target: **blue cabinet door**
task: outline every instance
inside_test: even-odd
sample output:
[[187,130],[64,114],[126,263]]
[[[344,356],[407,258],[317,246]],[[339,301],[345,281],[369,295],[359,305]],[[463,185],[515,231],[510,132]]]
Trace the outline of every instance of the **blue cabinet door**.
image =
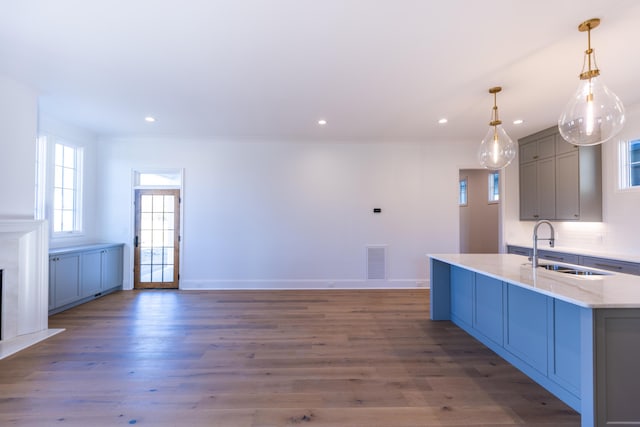
[[473,294],[475,273],[458,267],[452,266],[451,269],[451,320],[455,323],[471,329],[473,318]]
[[575,395],[580,397],[581,337],[580,320],[581,308],[575,305],[560,300],[554,299],[553,304],[553,321],[551,330],[549,336],[549,345],[552,350],[549,354],[549,378],[557,383]]
[[514,285],[507,285],[506,290],[506,311],[504,319],[504,348],[541,373],[546,376],[547,372],[548,339],[547,332],[549,316],[549,297]]
[[503,305],[503,285],[502,281],[489,277],[480,274],[476,274],[475,281],[475,306],[473,327],[480,333],[502,347],[503,344]]

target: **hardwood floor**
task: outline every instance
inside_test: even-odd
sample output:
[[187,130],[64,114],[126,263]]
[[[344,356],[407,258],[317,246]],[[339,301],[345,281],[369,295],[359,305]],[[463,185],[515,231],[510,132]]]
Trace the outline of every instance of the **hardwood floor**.
[[51,317],[49,326],[68,330],[0,362],[0,426],[85,426],[94,427],[128,425],[153,426],[364,426],[369,427],[440,426],[580,426],[579,415],[451,323],[429,321],[428,290],[368,291],[146,291],[118,292]]

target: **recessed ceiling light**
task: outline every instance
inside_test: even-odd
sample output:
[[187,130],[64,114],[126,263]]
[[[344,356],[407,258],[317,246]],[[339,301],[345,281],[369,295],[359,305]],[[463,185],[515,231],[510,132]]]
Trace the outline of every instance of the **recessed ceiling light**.
[[320,119],[320,121],[319,119],[317,123],[319,123],[317,124],[323,126],[327,124],[327,120],[323,119]]
[[155,122],[156,120],[155,118],[151,116],[148,116],[144,118],[145,121],[151,123]]
[[447,118],[442,118],[438,120],[438,123],[441,124],[445,124],[449,121],[448,120]]
[[524,120],[522,119],[517,119],[513,121],[514,126],[515,125],[519,125],[524,123]]

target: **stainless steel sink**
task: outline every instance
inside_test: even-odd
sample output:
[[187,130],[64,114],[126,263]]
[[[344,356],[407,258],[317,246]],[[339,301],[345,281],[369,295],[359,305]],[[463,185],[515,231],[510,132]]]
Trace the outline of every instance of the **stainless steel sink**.
[[537,267],[544,269],[561,273],[585,276],[612,275],[609,273],[604,271],[584,268],[577,268],[577,267],[558,264],[541,264]]

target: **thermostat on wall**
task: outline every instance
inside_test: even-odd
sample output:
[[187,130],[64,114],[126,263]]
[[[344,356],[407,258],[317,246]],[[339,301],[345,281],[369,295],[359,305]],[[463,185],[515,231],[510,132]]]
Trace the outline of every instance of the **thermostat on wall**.
[[373,211],[373,213],[381,213],[381,208],[374,208]]

